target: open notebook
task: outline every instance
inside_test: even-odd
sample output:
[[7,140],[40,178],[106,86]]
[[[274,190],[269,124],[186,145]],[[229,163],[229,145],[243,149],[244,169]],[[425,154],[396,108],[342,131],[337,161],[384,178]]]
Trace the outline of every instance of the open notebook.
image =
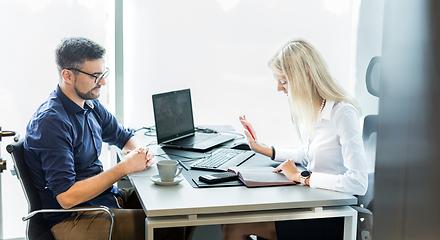
[[296,183],[290,180],[282,173],[273,173],[274,167],[238,167],[231,167],[228,171],[232,172],[238,175],[239,179],[248,187],[258,187],[269,186],[290,185],[295,185]]

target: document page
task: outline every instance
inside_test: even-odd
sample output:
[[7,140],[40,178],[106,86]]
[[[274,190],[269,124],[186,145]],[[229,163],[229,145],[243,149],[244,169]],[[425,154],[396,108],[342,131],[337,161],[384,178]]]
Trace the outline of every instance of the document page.
[[229,169],[229,171],[236,173],[244,184],[249,187],[264,186],[290,185],[297,184],[290,180],[282,173],[277,173],[271,172],[275,169],[272,167],[234,167]]

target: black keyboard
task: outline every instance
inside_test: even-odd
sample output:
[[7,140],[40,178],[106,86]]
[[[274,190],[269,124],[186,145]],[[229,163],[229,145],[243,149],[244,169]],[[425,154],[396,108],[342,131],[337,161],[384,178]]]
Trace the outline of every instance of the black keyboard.
[[190,165],[191,167],[198,168],[217,168],[228,161],[240,154],[244,152],[243,150],[229,149],[218,149],[213,152],[209,157],[199,160],[196,162]]

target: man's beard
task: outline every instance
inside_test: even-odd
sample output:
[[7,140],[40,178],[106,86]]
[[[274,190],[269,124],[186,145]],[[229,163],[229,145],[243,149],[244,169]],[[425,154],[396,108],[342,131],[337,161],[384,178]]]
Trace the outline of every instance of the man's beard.
[[[101,88],[99,87],[94,88],[86,93],[83,93],[78,90],[76,86],[76,84],[75,84],[74,88],[76,92],[79,97],[85,100],[93,100],[99,98],[100,94],[98,93],[97,95],[93,94],[93,90],[97,89],[95,88]],[[74,82],[76,83],[76,81]]]

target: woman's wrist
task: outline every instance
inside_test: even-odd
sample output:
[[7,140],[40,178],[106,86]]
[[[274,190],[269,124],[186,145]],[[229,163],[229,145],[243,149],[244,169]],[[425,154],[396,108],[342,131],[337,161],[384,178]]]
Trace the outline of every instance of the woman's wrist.
[[271,148],[272,152],[271,156],[271,160],[275,160],[276,152],[275,153],[275,149],[272,145]]
[[309,184],[311,175],[310,171],[309,174],[304,177],[302,173],[304,172],[308,173],[305,171],[301,172],[300,171],[299,176],[300,180],[297,182],[301,182],[304,186],[310,186],[310,182]]
[[255,147],[254,146],[253,151],[257,152],[258,153],[262,154],[269,157],[272,157],[272,148],[263,146],[257,143]]

